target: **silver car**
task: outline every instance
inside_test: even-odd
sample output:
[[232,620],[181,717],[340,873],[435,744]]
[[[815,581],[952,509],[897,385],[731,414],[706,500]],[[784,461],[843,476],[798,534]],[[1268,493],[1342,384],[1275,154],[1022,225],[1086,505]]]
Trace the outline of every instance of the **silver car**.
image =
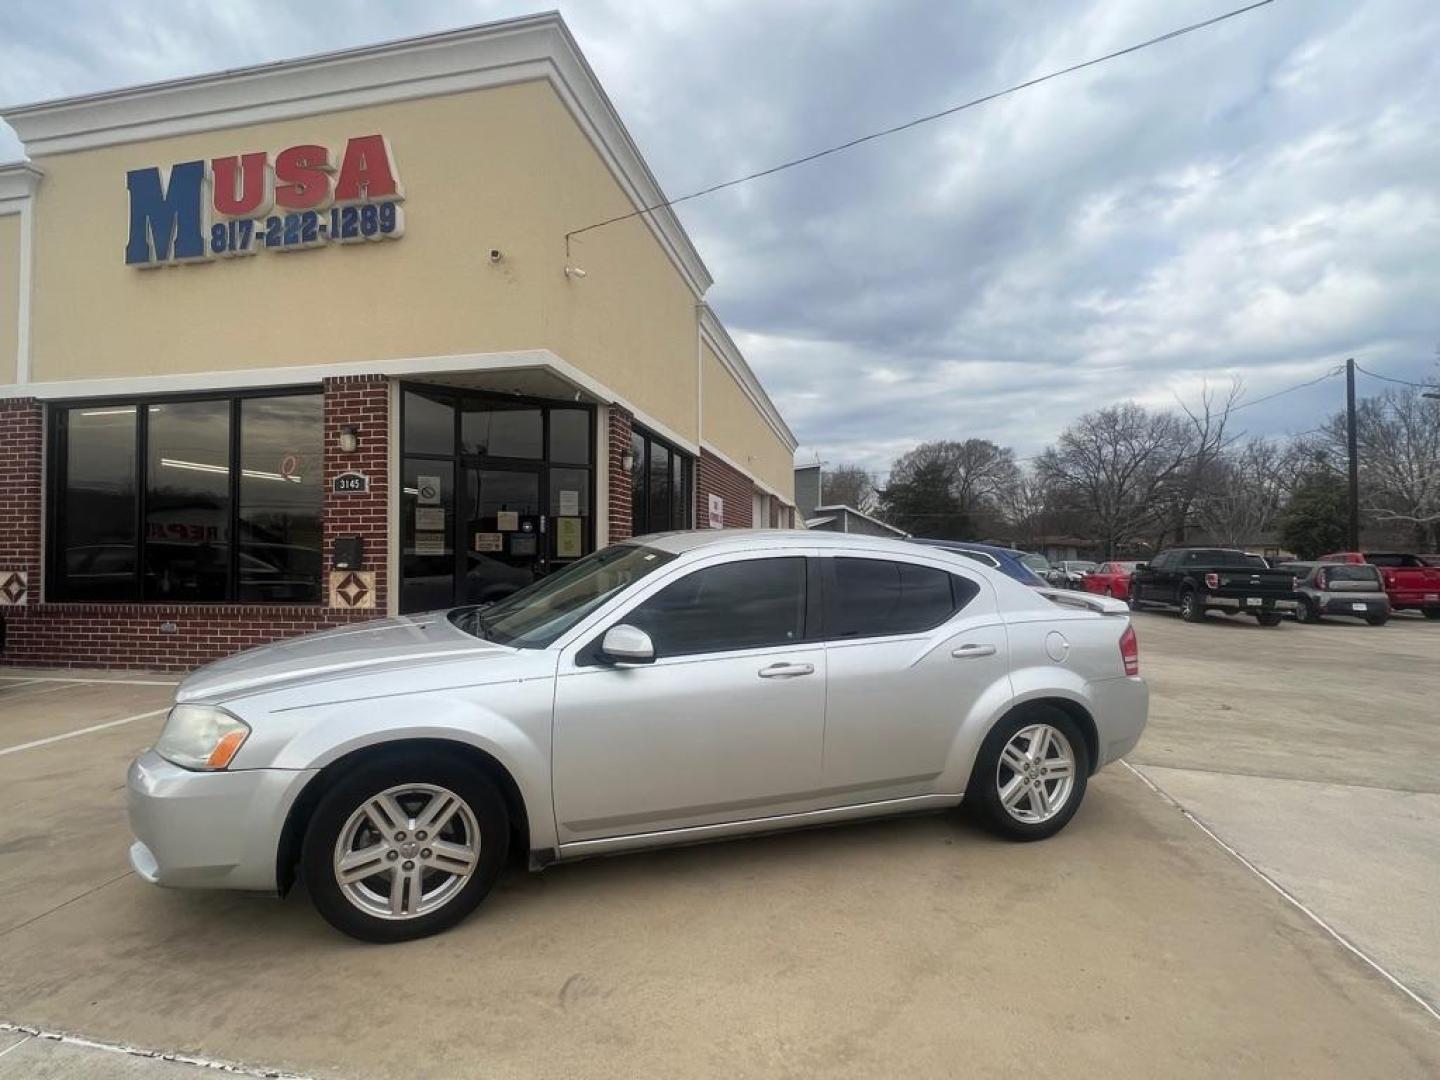
[[899,541],[825,533],[711,531],[647,536],[599,551],[497,603],[374,621],[250,650],[196,671],[182,682],[161,736],[129,769],[132,866],[143,878],[162,885],[285,891],[299,873],[323,916],[342,931],[373,942],[415,938],[453,925],[482,901],[517,845],[534,869],[559,860],[896,813],[950,808],[966,796],[984,822],[1006,836],[1028,841],[1053,835],[1077,812],[1090,774],[1133,748],[1146,722],[1148,697],[1125,604],[1098,596],[1035,590],[960,556]]

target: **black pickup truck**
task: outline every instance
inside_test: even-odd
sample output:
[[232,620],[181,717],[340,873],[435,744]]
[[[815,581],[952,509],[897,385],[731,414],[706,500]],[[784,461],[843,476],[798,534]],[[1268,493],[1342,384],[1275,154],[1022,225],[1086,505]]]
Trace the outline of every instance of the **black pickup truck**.
[[1279,625],[1283,612],[1293,612],[1298,604],[1291,572],[1270,569],[1263,558],[1236,550],[1209,548],[1174,548],[1161,551],[1147,563],[1138,564],[1130,582],[1130,604],[1135,610],[1147,604],[1177,606],[1184,621],[1201,622],[1208,610],[1218,610],[1233,614],[1253,614],[1262,626]]

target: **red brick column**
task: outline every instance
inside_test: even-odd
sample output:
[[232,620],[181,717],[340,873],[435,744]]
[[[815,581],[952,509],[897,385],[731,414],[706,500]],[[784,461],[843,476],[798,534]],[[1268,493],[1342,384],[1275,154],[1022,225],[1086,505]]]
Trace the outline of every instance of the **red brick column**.
[[15,613],[18,608],[38,603],[41,594],[42,541],[41,536],[43,431],[43,406],[33,398],[0,399],[0,614]]
[[752,526],[754,486],[748,477],[702,448],[698,463],[695,490],[695,521],[698,528],[707,528],[709,521],[709,494],[713,492],[724,500],[724,525],[728,528],[748,528]]
[[[388,549],[389,389],[386,377],[365,375],[324,379],[324,502],[323,506],[324,594],[331,607],[350,608],[347,598],[355,598],[354,608],[379,616],[386,614],[389,590],[387,569]],[[344,585],[345,573],[338,579],[342,586],[338,602],[330,590],[334,539],[344,536],[359,536],[363,538],[364,562],[359,584]],[[335,477],[352,471],[368,477],[369,491],[361,493],[336,493],[333,489]],[[360,447],[347,454],[340,449],[341,429],[354,427]],[[363,591],[373,586],[373,602]]]
[[608,542],[613,543],[632,537],[632,478],[629,471],[624,468],[623,459],[632,449],[633,414],[621,407],[613,404],[609,407],[608,440]]

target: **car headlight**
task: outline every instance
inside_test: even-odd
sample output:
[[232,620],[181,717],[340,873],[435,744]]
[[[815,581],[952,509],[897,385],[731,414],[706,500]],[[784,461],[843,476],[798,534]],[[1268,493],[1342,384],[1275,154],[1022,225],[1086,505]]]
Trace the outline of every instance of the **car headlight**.
[[221,709],[212,706],[179,704],[170,710],[163,730],[154,748],[159,755],[182,768],[204,771],[214,771],[226,769],[250,733],[249,725]]

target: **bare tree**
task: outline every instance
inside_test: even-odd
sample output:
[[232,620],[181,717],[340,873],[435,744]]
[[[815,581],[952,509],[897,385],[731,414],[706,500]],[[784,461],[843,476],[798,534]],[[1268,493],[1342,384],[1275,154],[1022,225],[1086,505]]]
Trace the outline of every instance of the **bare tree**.
[[982,533],[997,526],[1005,517],[1003,508],[1012,490],[1023,479],[1012,450],[984,439],[972,438],[962,442],[945,440],[923,443],[896,460],[890,474],[889,486],[903,490],[920,477],[941,478],[957,513],[970,523],[970,530]]
[[842,504],[867,513],[874,508],[876,501],[876,489],[870,474],[858,466],[850,465],[841,465],[831,469],[821,469],[820,505]]
[[1055,445],[1044,452],[1037,461],[1036,474],[1052,488],[1061,506],[1082,511],[1109,559],[1124,547],[1150,534],[1169,510],[1167,489],[1181,473],[1191,457],[1187,429],[1169,412],[1152,412],[1128,402],[1086,414],[1066,428]]
[[1243,382],[1235,377],[1222,399],[1207,383],[1203,384],[1198,405],[1193,408],[1177,397],[1177,401],[1184,415],[1182,425],[1185,459],[1176,472],[1174,481],[1166,486],[1168,512],[1162,520],[1163,529],[1154,542],[1158,549],[1169,534],[1177,542],[1184,542],[1187,527],[1206,486],[1214,483],[1226,453],[1239,437],[1227,433],[1231,416],[1243,391]]
[[1298,446],[1254,436],[1240,446],[1222,454],[1212,465],[1198,495],[1196,518],[1216,542],[1235,548],[1253,542],[1259,537],[1274,530],[1289,495],[1295,486],[1308,458]]

